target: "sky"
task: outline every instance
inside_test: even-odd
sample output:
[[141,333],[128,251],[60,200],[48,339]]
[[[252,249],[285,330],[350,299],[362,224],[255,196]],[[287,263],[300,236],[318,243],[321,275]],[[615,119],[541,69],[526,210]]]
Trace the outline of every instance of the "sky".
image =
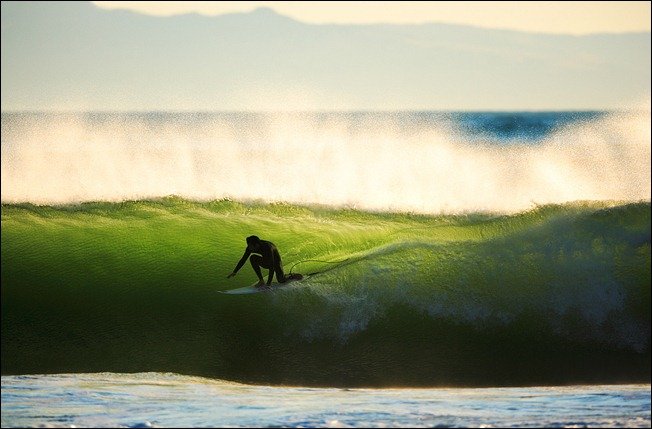
[[55,110],[149,111],[446,110],[582,110],[627,109],[650,105],[650,2],[481,2],[216,2],[120,2],[119,6],[138,10],[108,10],[114,2],[30,2],[2,1],[1,94],[2,111]]
[[569,1],[544,1],[522,2],[494,1],[470,1],[466,2],[452,1],[429,2],[417,1],[352,1],[346,2],[324,1],[116,1],[94,1],[96,5],[107,9],[121,8],[159,16],[166,16],[193,12],[208,15],[216,15],[234,12],[247,12],[263,6],[272,8],[279,13],[307,23],[350,23],[359,24],[382,23],[408,24],[430,22],[472,25],[487,28],[496,28],[556,34],[586,34],[602,32],[614,33],[625,32],[650,31],[651,13],[650,2],[618,1],[595,2]]

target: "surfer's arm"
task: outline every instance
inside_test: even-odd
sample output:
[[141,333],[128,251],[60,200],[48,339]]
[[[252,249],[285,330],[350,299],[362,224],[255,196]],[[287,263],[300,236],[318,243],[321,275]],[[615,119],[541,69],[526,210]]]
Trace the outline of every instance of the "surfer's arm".
[[251,253],[251,251],[247,248],[244,253],[242,257],[236,266],[232,273],[234,276],[239,270],[246,262]]

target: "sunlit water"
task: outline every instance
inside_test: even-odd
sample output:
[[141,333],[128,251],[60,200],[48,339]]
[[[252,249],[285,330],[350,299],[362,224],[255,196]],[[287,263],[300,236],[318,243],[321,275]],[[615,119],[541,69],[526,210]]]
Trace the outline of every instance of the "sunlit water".
[[101,373],[52,375],[2,376],[2,427],[44,426],[49,427],[179,427],[213,426],[218,427],[636,427],[650,427],[650,385],[617,385],[505,388],[349,389],[253,386],[172,374],[150,373],[128,374]]

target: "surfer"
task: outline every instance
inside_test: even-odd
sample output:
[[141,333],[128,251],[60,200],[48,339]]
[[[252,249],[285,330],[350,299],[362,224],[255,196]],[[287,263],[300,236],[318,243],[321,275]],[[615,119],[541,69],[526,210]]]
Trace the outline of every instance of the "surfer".
[[261,267],[269,270],[269,274],[267,282],[267,286],[271,285],[274,274],[275,272],[278,283],[285,283],[287,279],[283,271],[281,258],[277,248],[272,242],[262,240],[258,237],[253,235],[246,238],[247,246],[242,257],[231,274],[227,275],[227,279],[233,277],[245,263],[248,257],[259,280],[255,287],[259,287],[266,286],[261,271]]

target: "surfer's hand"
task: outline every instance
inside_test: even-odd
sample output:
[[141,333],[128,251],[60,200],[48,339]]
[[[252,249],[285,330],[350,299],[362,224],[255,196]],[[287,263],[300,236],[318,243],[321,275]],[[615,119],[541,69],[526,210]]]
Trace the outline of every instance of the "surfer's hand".
[[230,278],[236,275],[236,274],[237,273],[233,272],[231,273],[226,277],[229,278]]

